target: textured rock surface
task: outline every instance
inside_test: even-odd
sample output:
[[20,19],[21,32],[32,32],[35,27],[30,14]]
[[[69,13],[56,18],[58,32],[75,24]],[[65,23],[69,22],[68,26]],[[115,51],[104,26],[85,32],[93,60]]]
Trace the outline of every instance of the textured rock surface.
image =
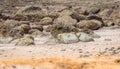
[[72,17],[64,15],[64,16],[59,17],[56,19],[54,21],[55,25],[57,23],[63,23],[67,24],[74,25],[78,22],[76,21],[78,20],[72,19]]
[[79,41],[79,40],[75,33],[64,33],[62,34],[58,34],[57,38],[60,43],[66,43],[64,44],[75,43]]
[[29,36],[22,38],[18,40],[18,42],[14,45],[21,46],[25,46],[34,45],[34,38],[32,36]]
[[79,28],[86,29],[96,30],[100,28],[101,26],[102,28],[102,23],[100,21],[94,20],[84,20],[80,22],[75,25]]

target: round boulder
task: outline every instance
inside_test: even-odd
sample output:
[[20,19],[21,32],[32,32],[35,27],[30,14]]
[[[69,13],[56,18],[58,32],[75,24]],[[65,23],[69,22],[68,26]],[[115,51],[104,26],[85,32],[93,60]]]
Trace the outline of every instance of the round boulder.
[[78,38],[75,33],[71,32],[73,33],[66,33],[58,34],[57,38],[59,43],[65,43],[66,44],[75,43],[79,41]]
[[74,25],[77,23],[77,20],[72,18],[71,16],[60,16],[62,17],[58,17],[58,18],[54,20],[54,24],[59,23],[63,23],[67,24]]

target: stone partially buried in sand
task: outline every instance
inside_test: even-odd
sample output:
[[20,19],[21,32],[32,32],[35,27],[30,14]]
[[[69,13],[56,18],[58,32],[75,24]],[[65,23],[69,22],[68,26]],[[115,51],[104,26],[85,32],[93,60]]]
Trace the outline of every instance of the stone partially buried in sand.
[[72,32],[70,33],[66,33],[58,34],[57,38],[59,43],[63,43],[67,44],[79,42],[79,41],[83,42],[87,42],[94,41],[93,37],[92,37],[87,34],[83,32],[76,33]]
[[79,30],[72,25],[70,24],[58,23],[57,24],[53,24],[50,29],[50,32],[53,37],[56,37],[58,34],[63,33],[78,32]]
[[43,32],[42,32],[37,29],[31,29],[30,31],[29,29],[29,34],[33,36],[43,36],[44,35]]
[[87,29],[96,30],[102,27],[102,23],[100,21],[96,20],[82,20],[84,21],[80,21],[80,22],[76,24],[76,27],[82,29],[86,28]]
[[79,32],[81,33],[77,33],[79,36],[79,40],[83,42],[87,42],[94,41],[94,39],[92,37],[85,33]]
[[15,40],[11,37],[0,37],[0,44],[8,44],[12,41]]
[[58,34],[57,38],[60,43],[63,43],[67,44],[71,43],[75,43],[79,41],[78,38],[74,32],[70,33],[68,33]]
[[16,44],[14,45],[19,46],[25,46],[34,45],[35,43],[34,42],[34,38],[31,36],[27,36],[23,38],[20,38]]

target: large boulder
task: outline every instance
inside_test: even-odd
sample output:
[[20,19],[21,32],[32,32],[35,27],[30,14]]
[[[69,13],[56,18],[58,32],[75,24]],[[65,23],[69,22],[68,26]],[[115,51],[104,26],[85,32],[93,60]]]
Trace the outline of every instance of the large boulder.
[[79,32],[81,33],[77,33],[77,35],[81,36],[79,38],[79,40],[83,42],[87,42],[94,41],[93,37],[92,37],[85,33]]
[[49,25],[53,23],[53,19],[49,17],[44,17],[46,18],[41,19],[40,24],[43,25]]
[[84,15],[76,12],[73,12],[70,16],[74,19],[76,19],[79,23],[79,21],[87,19],[88,18]]
[[43,34],[44,33],[37,29],[31,29],[30,31],[29,29],[29,34],[33,35],[34,36],[42,36]]
[[120,17],[120,11],[119,13],[120,10],[118,9],[119,10],[115,9],[105,9],[98,14],[102,17],[104,25],[107,26],[111,26],[120,24],[119,23],[120,18],[119,20]]
[[87,18],[87,20],[97,20],[103,23],[102,17],[101,17],[98,15],[90,14],[92,15],[88,15]]
[[72,25],[61,23],[56,23],[58,24],[53,24],[50,28],[50,32],[53,37],[56,37],[58,34],[63,33],[76,32],[80,31]]
[[33,23],[31,24],[30,25],[31,29],[36,29],[40,31],[43,31],[43,26],[38,24],[38,25]]
[[76,25],[77,28],[83,29],[87,28],[86,29],[96,30],[102,27],[102,22],[101,22],[97,20],[84,20],[82,21],[81,21],[78,23]]
[[57,38],[59,43],[66,43],[64,44],[75,43],[79,41],[79,40],[75,33],[61,33],[63,34],[58,34]]
[[17,26],[19,26],[19,22],[14,20],[7,20],[2,24],[1,25],[0,30],[0,34],[1,34],[6,37],[7,36],[11,35],[8,33],[14,28]]
[[7,35],[12,37],[19,38],[23,37],[25,33],[24,34],[24,29],[20,26],[15,27],[10,29],[12,30],[8,31]]
[[58,34],[57,38],[59,43],[63,43],[67,44],[79,42],[79,41],[83,42],[87,42],[94,41],[93,37],[90,36],[90,35],[83,32],[77,32],[79,33],[72,32],[70,33],[66,33]]
[[72,18],[71,16],[65,16],[67,15],[59,17],[58,18],[54,20],[54,24],[59,23],[63,23],[67,24],[74,25],[77,23],[77,20]]
[[26,36],[26,37],[19,39],[18,42],[17,41],[15,45],[18,46],[25,46],[34,45],[35,43],[34,42],[34,38],[31,36]]
[[20,20],[33,21],[40,21],[40,19],[44,17],[44,16],[48,13],[39,6],[31,5],[23,7],[17,11],[15,15],[15,19]]
[[24,30],[24,34],[27,34],[30,29],[30,25],[26,24],[21,24],[20,27]]

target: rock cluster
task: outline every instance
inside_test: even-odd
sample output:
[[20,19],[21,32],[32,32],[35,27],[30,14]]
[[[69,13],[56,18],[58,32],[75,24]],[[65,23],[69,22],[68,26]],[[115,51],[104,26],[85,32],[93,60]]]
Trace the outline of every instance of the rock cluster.
[[[119,6],[115,6],[107,8],[101,7],[87,7],[89,8],[83,7],[76,7],[62,6],[58,7],[50,6],[45,6],[31,5],[27,5],[29,6],[22,7],[17,10],[17,12],[13,13],[12,14],[12,15],[7,14],[3,12],[0,12],[0,37],[6,37],[21,38],[25,38],[23,37],[27,34],[32,35],[42,35],[44,31],[49,33],[50,32],[53,37],[59,41],[65,43],[72,43],[80,41],[85,41],[83,42],[92,41],[94,40],[93,38],[95,33],[93,32],[92,31],[93,30],[97,30],[105,26],[113,26],[115,25],[120,26],[120,13]],[[89,33],[88,31],[89,29]],[[78,34],[79,32],[79,36]],[[27,45],[29,45],[28,43]],[[91,30],[91,33],[90,31]],[[19,43],[18,44],[19,46]]]

